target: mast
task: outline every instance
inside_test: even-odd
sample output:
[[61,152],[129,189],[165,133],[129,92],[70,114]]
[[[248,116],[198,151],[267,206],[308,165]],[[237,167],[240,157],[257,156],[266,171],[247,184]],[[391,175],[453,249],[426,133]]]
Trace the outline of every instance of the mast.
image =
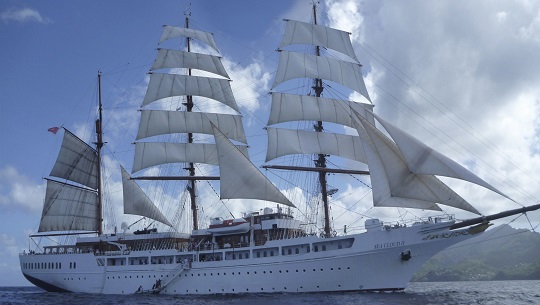
[[[193,230],[198,230],[198,217],[196,199],[196,182],[194,179],[190,179],[189,184],[188,191],[190,195],[191,208],[192,212]],[[193,95],[186,95],[186,103],[183,104],[187,107],[187,112],[192,112],[193,106]],[[190,162],[188,168],[186,168],[189,172],[190,177],[195,177],[195,170],[194,163]],[[191,38],[186,36],[187,52],[191,52],[190,43]],[[186,12],[185,23],[185,28],[189,28],[189,17],[190,13]],[[188,135],[188,143],[193,143],[193,133],[189,132]],[[188,70],[188,75],[192,76],[191,67]]]
[[[324,214],[324,228],[325,236],[329,238],[331,229],[330,224],[330,217],[328,199],[327,185],[326,176],[326,171],[322,170],[319,173],[319,181],[321,189],[321,194],[323,202]],[[323,89],[323,84],[322,79],[318,78],[314,78],[314,85],[311,87],[314,89],[316,97],[321,97]],[[326,167],[326,154],[318,154],[318,158],[314,160],[316,168],[325,169]],[[314,126],[315,132],[323,132],[324,129],[322,121],[318,121]],[[317,25],[316,3],[314,1],[312,6],[313,12],[314,24]],[[315,46],[315,50],[316,56],[320,56],[320,46]]]
[[101,149],[103,145],[102,134],[102,105],[101,82],[101,71],[98,71],[98,90],[99,112],[99,117],[96,121],[96,130],[97,140],[96,144],[97,156],[97,183],[98,205],[98,235],[102,235],[103,231],[103,210],[102,199],[101,176]]
[[[136,177],[130,179],[143,180],[188,180],[185,191],[189,193],[192,216],[192,230],[198,230],[197,195],[196,180],[219,180],[220,176],[196,176],[195,164],[220,165],[217,159],[216,146],[209,138],[201,138],[195,142],[195,134],[213,135],[212,125],[226,131],[226,137],[244,144],[237,144],[238,148],[247,156],[246,139],[241,116],[237,114],[228,114],[221,112],[208,112],[206,108],[198,111],[194,107],[194,95],[219,102],[240,114],[230,84],[230,79],[219,57],[210,51],[202,53],[192,51],[191,44],[193,40],[206,44],[217,53],[219,52],[211,33],[190,28],[190,12],[186,9],[184,27],[164,26],[160,43],[180,36],[186,44],[183,50],[159,48],[154,64],[150,70],[150,81],[141,108],[160,99],[180,96],[184,96],[182,111],[174,110],[159,110],[143,109],[135,145],[135,154],[132,172],[134,173],[149,167],[173,163],[181,164],[187,172],[185,176],[169,176],[165,175]],[[142,140],[153,136],[178,133],[186,134],[188,136],[179,142],[163,140],[154,141]],[[202,70],[220,77],[198,76],[193,70]],[[157,71],[172,68],[180,70]]]

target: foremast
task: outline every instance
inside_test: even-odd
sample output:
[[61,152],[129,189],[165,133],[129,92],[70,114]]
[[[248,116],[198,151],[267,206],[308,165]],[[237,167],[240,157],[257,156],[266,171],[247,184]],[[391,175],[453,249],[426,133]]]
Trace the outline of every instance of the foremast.
[[[324,236],[330,237],[332,232],[327,179],[326,173],[336,173],[358,175],[366,175],[370,173],[362,170],[327,168],[327,156],[334,155],[366,163],[362,152],[352,153],[339,149],[340,144],[352,148],[349,143],[356,143],[352,146],[358,146],[359,139],[344,135],[325,132],[323,121],[331,122],[353,127],[351,120],[352,113],[351,108],[363,113],[367,109],[372,109],[372,105],[334,99],[322,98],[324,89],[323,78],[334,81],[350,88],[360,93],[366,98],[366,102],[371,103],[359,70],[360,65],[356,59],[348,33],[318,25],[317,18],[317,6],[315,1],[312,6],[313,23],[309,24],[295,21],[287,20],[286,33],[279,47],[294,44],[308,44],[314,46],[315,56],[287,51],[280,49],[280,61],[277,74],[274,82],[273,89],[280,83],[290,79],[302,77],[312,77],[312,87],[314,95],[300,96],[286,94],[272,91],[272,111],[268,125],[291,121],[312,120],[315,134],[299,132],[293,135],[291,131],[278,128],[266,128],[269,132],[269,150],[266,161],[289,154],[302,154],[315,153],[314,167],[309,167],[274,165],[266,165],[262,168],[317,172],[321,199],[324,213]],[[353,59],[353,64],[321,56],[321,47],[334,49]],[[350,80],[337,79],[322,70],[329,66],[336,70],[345,67],[345,71],[339,74]],[[296,66],[285,68],[289,61],[294,62],[309,62],[305,66],[303,71],[299,71]],[[300,111],[301,115],[296,116],[284,113],[281,107],[298,107],[298,109],[289,109],[290,112]],[[336,48],[327,44],[339,40],[342,44]],[[319,147],[313,148],[307,148],[308,144],[316,143]],[[296,148],[289,145],[291,141],[299,144]],[[279,146],[286,148],[275,148]]]

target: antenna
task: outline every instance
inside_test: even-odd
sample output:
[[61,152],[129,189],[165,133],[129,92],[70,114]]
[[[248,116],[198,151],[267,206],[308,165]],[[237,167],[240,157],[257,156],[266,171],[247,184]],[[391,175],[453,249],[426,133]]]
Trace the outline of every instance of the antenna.
[[186,7],[184,11],[184,16],[189,17],[191,16],[191,2],[187,2],[186,5]]

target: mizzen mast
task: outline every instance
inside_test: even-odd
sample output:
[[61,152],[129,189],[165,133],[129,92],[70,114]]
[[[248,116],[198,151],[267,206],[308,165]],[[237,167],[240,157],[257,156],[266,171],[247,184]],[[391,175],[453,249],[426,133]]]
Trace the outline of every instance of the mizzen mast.
[[96,121],[96,129],[97,141],[95,142],[96,146],[97,154],[97,183],[98,215],[98,235],[101,235],[103,232],[103,209],[101,179],[101,149],[104,143],[102,137],[103,136],[102,129],[102,104],[101,81],[101,71],[98,71],[98,99],[99,105],[98,109],[99,115],[98,119]]

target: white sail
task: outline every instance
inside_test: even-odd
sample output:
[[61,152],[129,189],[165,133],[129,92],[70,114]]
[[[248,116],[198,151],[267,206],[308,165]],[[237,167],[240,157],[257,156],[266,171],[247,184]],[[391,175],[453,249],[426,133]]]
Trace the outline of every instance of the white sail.
[[[370,176],[372,184],[374,201],[374,206],[394,206],[432,209],[433,203],[437,203],[480,214],[477,210],[451,189],[435,177],[431,175],[418,175],[411,172],[397,146],[386,136],[361,116],[357,116],[362,126],[358,126],[357,130],[363,142],[370,172]],[[410,206],[406,205],[409,201],[401,201],[390,197],[401,197],[415,200],[415,206]],[[424,207],[417,207],[422,202],[426,202]]]
[[219,126],[224,132],[227,137],[242,143],[247,143],[241,116],[237,115],[210,113],[171,111],[149,110],[142,110],[139,128],[136,140],[158,135],[177,133],[199,133],[213,135],[212,124]]
[[267,128],[268,138],[268,146],[266,158],[266,162],[285,155],[294,154],[325,154],[337,156],[361,162],[366,163],[366,159],[360,138],[356,136],[311,131],[295,130],[276,128]]
[[93,189],[98,189],[97,181],[98,169],[97,167],[98,161],[97,151],[85,143],[66,129],[65,129],[62,145],[55,163],[50,175],[56,177],[69,180],[83,185]]
[[320,25],[291,20],[286,20],[286,25],[284,35],[279,47],[280,48],[287,45],[294,44],[309,44],[326,48],[329,48],[340,52],[350,57],[356,62],[358,62],[351,42],[349,33],[339,30]]
[[47,186],[45,200],[41,219],[38,232],[61,231],[98,231],[100,224],[99,220],[98,201],[97,193],[91,190],[49,180],[47,180]]
[[[330,122],[347,126],[353,128],[355,128],[352,118],[353,113],[351,109],[359,113],[365,114],[366,110],[372,111],[374,105],[370,104],[353,102],[320,97],[272,92],[272,102],[268,125],[271,125],[285,122],[296,121],[319,121]],[[373,116],[364,115],[367,117],[373,120]]]
[[211,55],[168,49],[158,49],[158,53],[155,61],[151,69],[152,70],[171,68],[183,68],[203,70],[209,72],[228,78],[229,77],[221,61],[220,57]]
[[223,199],[254,199],[270,201],[283,204],[288,206],[295,207],[281,192],[277,187],[270,182],[250,161],[247,154],[243,153],[222,133],[214,126],[214,134],[218,153],[220,168],[220,197]]
[[[143,169],[162,164],[188,162],[197,163],[202,163],[214,165],[218,165],[218,158],[215,144],[191,143],[150,142],[137,142],[135,145],[135,154],[132,172],[134,173]],[[239,150],[243,152],[246,156],[248,155],[247,148],[244,146],[239,146]]]
[[188,95],[195,96],[201,96],[216,100],[226,105],[239,112],[228,80],[224,79],[183,75],[155,73],[150,75],[150,81],[142,105],[143,106],[163,98]]
[[510,198],[459,164],[424,144],[409,134],[386,121],[374,114],[373,114],[388,132],[397,145],[405,160],[410,171],[416,174],[438,175],[455,178],[471,182],[480,185],[497,193],[507,198]]
[[124,213],[146,217],[156,220],[173,228],[173,226],[138,185],[135,181],[131,180],[129,175],[125,169],[121,166],[123,190]]
[[160,39],[160,43],[167,40],[174,38],[181,37],[193,38],[203,42],[210,46],[215,50],[218,51],[218,49],[214,40],[212,33],[201,31],[188,28],[182,28],[173,26],[169,26],[165,25]]
[[279,57],[279,63],[272,88],[288,80],[299,78],[316,78],[329,80],[343,85],[361,94],[370,102],[370,99],[360,69],[360,65],[353,63],[315,55],[293,52],[281,51]]

